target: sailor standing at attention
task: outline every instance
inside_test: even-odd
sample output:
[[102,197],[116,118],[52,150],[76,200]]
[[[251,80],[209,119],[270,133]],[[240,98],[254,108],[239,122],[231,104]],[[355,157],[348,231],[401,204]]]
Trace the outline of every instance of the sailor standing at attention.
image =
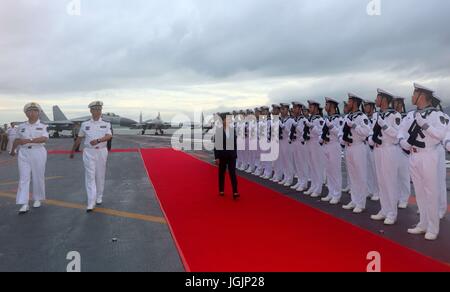
[[85,170],[85,181],[88,203],[87,212],[90,212],[94,210],[96,204],[101,205],[103,201],[104,186],[105,182],[106,167],[108,155],[107,142],[112,139],[111,124],[102,120],[101,115],[102,117],[103,102],[99,101],[95,101],[89,104],[90,111],[92,115],[92,119],[83,123],[81,126],[78,137],[73,146],[70,158],[73,159],[75,151],[79,146],[83,138],[85,138],[83,155],[83,159]]
[[11,157],[16,155],[16,149],[18,149],[18,163],[20,179],[17,194],[16,203],[23,206],[19,209],[19,214],[27,213],[29,211],[30,189],[30,185],[31,179],[33,184],[32,198],[34,201],[33,207],[38,209],[41,205],[41,201],[44,201],[46,196],[45,191],[45,171],[47,159],[47,152],[45,148],[45,144],[48,140],[49,136],[46,125],[41,123],[39,119],[41,108],[38,104],[33,102],[24,106],[24,111],[28,119],[28,121],[20,125],[17,130],[17,134],[10,153]]
[[398,214],[399,191],[398,184],[399,161],[398,157],[400,153],[398,151],[398,134],[401,122],[401,114],[391,108],[391,104],[394,97],[391,93],[379,88],[376,102],[378,107],[380,107],[380,112],[377,117],[376,123],[373,131],[373,135],[369,138],[369,143],[375,147],[374,151],[376,171],[380,189],[380,200],[381,210],[375,215],[371,216],[371,220],[384,221],[384,225],[392,225],[396,223]]
[[341,155],[342,151],[338,136],[341,128],[343,125],[343,119],[340,114],[339,107],[339,103],[337,100],[327,97],[325,109],[328,115],[328,116],[325,120],[325,125],[323,128],[320,142],[323,144],[325,156],[326,178],[327,176],[329,195],[321,200],[325,202],[330,202],[330,204],[335,205],[339,203],[342,195],[342,176],[341,169],[342,162]]
[[347,149],[347,163],[351,184],[351,202],[343,207],[344,209],[351,210],[356,214],[362,213],[366,207],[366,201],[368,196],[367,179],[367,172],[368,168],[367,163],[367,153],[366,140],[371,131],[368,118],[360,109],[363,99],[355,94],[349,93],[348,105],[350,109],[351,113],[346,120],[342,132],[342,138]]
[[[411,179],[409,165],[409,152],[404,152],[398,144],[398,161],[399,167],[398,178],[399,198],[398,209],[406,209],[408,206],[409,200],[411,193]],[[407,132],[409,129],[414,119],[414,114],[406,114],[405,98],[397,96],[393,98],[393,109],[400,113],[402,117],[402,121],[399,128],[399,136],[402,131]],[[446,188],[445,190],[445,196],[446,194]]]
[[[379,193],[378,180],[376,174],[375,164],[374,157],[374,145],[370,145],[370,143],[367,144],[368,162],[368,191],[372,201],[379,201]],[[375,112],[376,107],[376,103],[367,99],[364,103],[364,113],[368,116],[369,120],[369,125],[371,129],[371,136],[373,132],[373,129],[377,127],[376,123],[379,113]]]
[[439,148],[446,135],[447,125],[446,117],[442,113],[432,106],[433,96],[434,91],[418,84],[414,84],[415,89],[412,98],[412,103],[417,106],[418,111],[414,114],[414,121],[409,130],[409,138],[399,141],[402,148],[411,152],[410,163],[411,174],[416,194],[420,215],[420,220],[417,226],[408,230],[409,234],[425,234],[425,240],[436,240],[439,234],[440,223],[439,212],[439,207],[441,183],[439,181],[441,178],[439,167],[439,159],[440,153]]
[[[440,191],[440,200],[439,215],[440,219],[444,219],[447,212],[448,207],[447,190],[447,185],[446,178],[447,174],[446,161],[446,149],[442,146],[438,146],[439,154],[439,170],[441,178],[439,180],[441,188]],[[445,141],[443,141],[443,145],[447,143],[448,133],[450,118],[447,114],[443,112],[441,102],[442,104],[442,99],[435,94],[433,94],[433,106],[443,113],[445,120],[447,124],[447,133]],[[449,144],[446,145],[450,148]]]
[[309,127],[310,135],[310,139],[307,143],[309,151],[310,160],[311,164],[311,185],[308,191],[303,194],[307,195],[311,195],[311,197],[316,198],[321,196],[323,187],[325,170],[325,156],[323,147],[319,144],[322,134],[322,130],[325,124],[324,120],[320,114],[320,103],[316,101],[309,100],[309,110],[311,115],[310,120],[306,122],[306,126]]
[[292,141],[290,139],[290,135],[292,126],[295,122],[293,118],[290,115],[290,104],[286,103],[281,103],[281,112],[280,135],[280,150],[281,166],[283,174],[283,180],[278,183],[287,187],[292,187],[294,178],[293,149],[291,146]]

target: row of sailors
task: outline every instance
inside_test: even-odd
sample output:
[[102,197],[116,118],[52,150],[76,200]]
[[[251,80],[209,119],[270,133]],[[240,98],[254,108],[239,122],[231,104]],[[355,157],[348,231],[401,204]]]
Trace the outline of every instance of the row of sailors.
[[[321,103],[313,100],[308,101],[308,108],[299,102],[276,104],[272,105],[272,111],[266,106],[245,112],[233,112],[234,127],[239,140],[244,140],[246,144],[245,150],[238,150],[237,168],[280,184],[316,198],[321,196],[324,182],[327,181],[328,195],[321,200],[336,205],[340,203],[343,192],[350,191],[352,201],[342,207],[357,214],[365,211],[367,198],[380,202],[381,208],[379,213],[371,216],[373,220],[382,221],[388,226],[396,223],[399,209],[407,208],[411,190],[411,178],[414,185],[420,216],[420,223],[407,231],[412,234],[425,234],[426,240],[435,240],[439,233],[439,222],[446,215],[447,207],[445,148],[450,152],[450,136],[449,117],[435,107],[440,106],[440,100],[431,89],[415,83],[412,102],[418,109],[405,114],[405,99],[378,88],[376,101],[366,101],[358,95],[349,93],[343,116],[339,110],[339,102],[331,98],[325,98],[325,109],[327,116],[323,117]],[[265,147],[260,147],[262,141],[279,144],[279,155],[274,159],[261,159],[262,155],[267,153]],[[342,166],[342,156],[347,170],[347,187],[343,189]],[[299,179],[294,185],[295,176]],[[258,145],[254,149],[250,145]],[[377,106],[381,111],[376,112]]]

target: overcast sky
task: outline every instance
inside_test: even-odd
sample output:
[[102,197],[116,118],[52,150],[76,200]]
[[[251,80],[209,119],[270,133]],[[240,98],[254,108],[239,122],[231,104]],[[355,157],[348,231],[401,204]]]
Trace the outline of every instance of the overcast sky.
[[350,90],[372,100],[378,87],[410,98],[414,81],[435,88],[450,105],[450,0],[381,0],[381,16],[368,16],[367,9],[370,0],[134,0],[81,0],[81,16],[67,14],[67,6],[72,0],[1,0],[0,7],[0,122],[23,119],[22,106],[29,101],[38,101],[49,114],[53,104],[59,104],[70,118],[86,114],[88,102],[98,98],[106,102],[105,110],[136,119],[142,110],[145,118],[154,117],[159,110],[168,121],[176,113],[192,113],[196,108],[209,112],[234,108],[243,109],[278,102],[304,101],[309,98],[322,99],[327,95],[343,100]]

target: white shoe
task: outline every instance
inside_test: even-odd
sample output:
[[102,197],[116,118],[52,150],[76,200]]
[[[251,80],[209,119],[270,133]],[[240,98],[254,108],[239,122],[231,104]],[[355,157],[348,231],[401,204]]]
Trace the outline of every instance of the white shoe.
[[407,209],[408,205],[408,203],[406,202],[401,202],[400,204],[399,202],[398,208],[401,209]]
[[343,206],[342,208],[346,210],[352,210],[356,208],[356,205],[354,203],[350,202],[349,204]]
[[303,192],[307,189],[305,187],[301,186],[300,186],[295,190],[299,192]]
[[425,239],[431,241],[433,241],[437,239],[438,235],[431,233],[429,233],[429,232],[425,234]]
[[39,201],[34,201],[33,208],[40,208],[41,206],[41,202]]
[[312,191],[314,190],[310,189],[305,192],[304,193],[304,194],[309,196],[310,195],[314,192]]
[[386,218],[384,222],[384,225],[394,225],[396,222],[397,221],[390,218]]
[[94,205],[89,205],[86,210],[87,210],[88,213],[93,211],[95,207]]
[[377,221],[381,221],[386,219],[386,217],[380,213],[376,214],[378,215],[372,215],[370,218],[373,220]]
[[29,206],[28,204],[24,204],[24,206],[23,204],[19,211],[19,214],[24,214],[28,212],[29,212],[30,208],[29,210]]
[[357,207],[356,206],[353,210],[354,215],[355,214],[359,214],[363,212],[364,210],[364,209]]
[[102,198],[97,198],[96,203],[97,205],[101,205],[103,203]]
[[334,198],[330,201],[331,206],[332,205],[336,205],[340,203],[340,199]]
[[416,228],[408,229],[407,233],[408,232],[409,234],[418,235],[425,234],[426,232],[427,231],[419,227],[414,227]]
[[380,197],[379,196],[375,196],[375,195],[371,197],[371,201],[379,201],[380,199]]
[[329,196],[322,198],[321,201],[324,202],[329,202],[333,199],[332,198],[331,196]]
[[287,180],[289,181],[285,182],[284,186],[287,187],[288,187],[292,186],[293,182],[291,180]]
[[298,183],[292,186],[291,185],[291,189],[296,190],[300,185],[300,183]]
[[321,196],[322,195],[313,192],[311,195],[312,198],[317,198]]

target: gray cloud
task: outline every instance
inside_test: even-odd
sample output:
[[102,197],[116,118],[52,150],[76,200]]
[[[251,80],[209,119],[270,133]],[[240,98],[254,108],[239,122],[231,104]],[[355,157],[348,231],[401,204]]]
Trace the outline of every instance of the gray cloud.
[[[444,96],[450,96],[449,80],[450,72],[450,39],[448,14],[450,2],[442,0],[382,0],[381,16],[371,17],[366,14],[366,6],[370,0],[282,0],[173,0],[157,1],[81,0],[82,14],[79,18],[66,15],[66,4],[71,1],[3,0],[0,11],[0,54],[0,94],[4,96],[30,95],[42,98],[49,95],[72,96],[83,95],[99,91],[159,89],[178,92],[194,86],[222,82],[239,85],[241,81],[251,82],[255,85],[276,79],[278,83],[265,93],[272,102],[302,96],[320,97],[324,95],[344,96],[349,89],[369,96],[378,87],[388,87],[403,94],[410,94],[411,81],[423,81],[439,89]],[[286,84],[283,80],[310,80],[305,84]]]

